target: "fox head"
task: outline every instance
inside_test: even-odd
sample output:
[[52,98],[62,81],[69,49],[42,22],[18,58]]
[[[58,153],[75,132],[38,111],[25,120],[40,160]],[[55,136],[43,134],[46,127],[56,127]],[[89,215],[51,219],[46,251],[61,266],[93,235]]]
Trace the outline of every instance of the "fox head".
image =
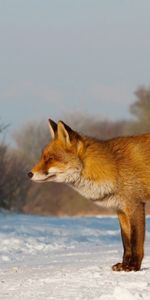
[[83,149],[83,145],[82,138],[78,133],[74,131],[67,125],[63,122],[59,121],[57,125],[53,120],[49,120],[49,126],[51,137],[51,142],[43,149],[41,157],[37,164],[32,168],[31,172],[28,173],[28,175],[33,181],[38,182],[51,182],[49,181],[57,182],[74,183],[72,182],[77,181],[80,176],[82,169],[82,162],[81,157]]

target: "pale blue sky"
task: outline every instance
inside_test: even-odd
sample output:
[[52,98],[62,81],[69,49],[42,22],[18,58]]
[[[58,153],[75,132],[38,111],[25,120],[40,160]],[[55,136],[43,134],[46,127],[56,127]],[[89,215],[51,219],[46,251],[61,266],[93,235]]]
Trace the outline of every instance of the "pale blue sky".
[[150,86],[150,1],[142,0],[62,0],[0,0],[0,116],[4,122],[11,122],[11,131],[32,119],[36,120],[49,117],[58,119],[70,112],[84,112],[101,117],[116,119],[129,117],[128,107],[135,99],[133,93],[139,85]]

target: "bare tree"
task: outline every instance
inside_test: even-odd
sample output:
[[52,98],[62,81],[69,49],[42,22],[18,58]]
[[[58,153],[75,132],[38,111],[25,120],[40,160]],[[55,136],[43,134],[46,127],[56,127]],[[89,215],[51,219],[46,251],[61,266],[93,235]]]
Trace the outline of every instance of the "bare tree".
[[131,112],[134,117],[134,119],[130,126],[129,127],[129,131],[134,134],[149,132],[150,130],[150,87],[146,88],[147,87],[140,87],[140,89],[139,87],[135,93],[136,99],[136,101],[131,105],[130,110]]
[[101,119],[97,117],[94,117],[86,115],[87,116],[80,114],[82,115],[71,115],[65,116],[64,120],[74,129],[86,135],[95,137],[101,139],[107,139],[119,136],[125,135],[127,132],[127,126],[128,122],[123,120],[121,121],[114,121]]
[[35,163],[39,157],[41,153],[42,148],[49,142],[50,138],[50,136],[47,124],[45,122],[39,121],[41,122],[31,122],[29,123],[24,127],[18,130],[14,133],[14,139],[16,144],[16,148],[21,158],[26,161],[26,168],[27,170],[30,166],[31,168],[34,162]]

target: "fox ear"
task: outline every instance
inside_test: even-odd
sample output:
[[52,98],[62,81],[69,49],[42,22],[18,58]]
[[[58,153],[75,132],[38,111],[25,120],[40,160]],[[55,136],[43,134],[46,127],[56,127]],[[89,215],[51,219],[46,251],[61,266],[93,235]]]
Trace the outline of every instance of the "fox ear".
[[49,119],[48,118],[48,123],[51,137],[53,140],[55,138],[57,131],[57,125],[53,120]]
[[71,144],[71,135],[73,132],[73,130],[67,125],[62,121],[59,121],[58,124],[58,139],[59,139],[66,145],[70,146]]

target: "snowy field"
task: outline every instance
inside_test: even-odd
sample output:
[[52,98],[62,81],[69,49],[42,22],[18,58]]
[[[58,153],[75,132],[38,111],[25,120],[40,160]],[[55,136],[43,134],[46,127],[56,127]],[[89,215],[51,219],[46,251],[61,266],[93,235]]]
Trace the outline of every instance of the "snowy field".
[[118,223],[116,218],[58,218],[41,217],[22,215],[0,214],[0,261],[1,265],[0,274],[0,300],[10,299],[17,300],[47,300],[45,299],[68,300],[92,299],[101,300],[135,300],[150,299],[150,218],[147,219],[147,227],[145,249],[145,258],[140,272],[133,272],[127,273],[123,272],[117,273],[111,271],[111,267],[114,263],[119,262],[122,255],[122,248]]

